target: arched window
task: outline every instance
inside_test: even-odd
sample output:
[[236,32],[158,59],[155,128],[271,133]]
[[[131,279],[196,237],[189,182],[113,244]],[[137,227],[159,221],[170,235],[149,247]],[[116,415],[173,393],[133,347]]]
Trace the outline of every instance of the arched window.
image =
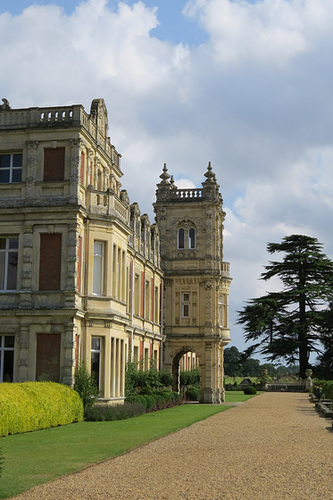
[[196,247],[196,234],[195,227],[194,229],[193,227],[189,229],[188,236],[188,245],[189,249],[195,249]]
[[185,232],[184,228],[180,228],[178,231],[178,242],[177,240],[178,249],[184,249],[185,247]]

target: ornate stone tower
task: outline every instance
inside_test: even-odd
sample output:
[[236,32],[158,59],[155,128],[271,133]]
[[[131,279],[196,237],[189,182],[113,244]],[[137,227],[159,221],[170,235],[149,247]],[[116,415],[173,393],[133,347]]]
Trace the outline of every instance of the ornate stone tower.
[[225,214],[222,209],[222,199],[215,176],[209,163],[201,189],[177,189],[165,166],[161,175],[161,182],[157,185],[155,209],[156,219],[160,234],[162,267],[165,274],[163,312],[164,333],[166,337],[164,345],[164,367],[174,374],[174,390],[179,389],[179,361],[184,354],[190,351],[196,353],[199,359],[200,373],[200,401],[204,403],[219,403],[224,400],[223,377],[223,350],[230,340],[228,317],[228,298],[231,279],[229,273],[229,263],[223,262],[223,225]]

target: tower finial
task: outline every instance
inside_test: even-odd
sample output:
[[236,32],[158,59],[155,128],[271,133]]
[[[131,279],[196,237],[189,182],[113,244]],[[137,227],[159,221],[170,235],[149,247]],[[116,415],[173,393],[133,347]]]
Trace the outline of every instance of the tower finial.
[[166,163],[164,163],[163,171],[160,177],[162,180],[161,184],[165,184],[169,183],[168,178],[169,180],[170,176],[167,169]]
[[211,182],[215,181],[215,175],[213,171],[212,172],[211,162],[209,161],[207,169],[207,172],[203,175],[205,176],[207,180],[204,182]]

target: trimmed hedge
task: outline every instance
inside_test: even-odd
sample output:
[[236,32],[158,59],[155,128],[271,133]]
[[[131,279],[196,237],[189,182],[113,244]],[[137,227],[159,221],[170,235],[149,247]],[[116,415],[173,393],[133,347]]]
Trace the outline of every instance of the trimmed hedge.
[[145,413],[146,409],[143,405],[136,403],[130,403],[126,402],[122,405],[111,406],[100,404],[85,409],[85,421],[109,421],[122,420],[134,417]]
[[162,391],[157,391],[152,394],[139,394],[133,395],[126,397],[126,402],[131,403],[136,403],[144,406],[147,411],[151,411],[160,410],[172,406],[181,404],[181,399],[180,395],[176,392],[171,391],[167,390],[160,390]]
[[43,429],[76,422],[83,420],[83,404],[77,392],[67,386],[51,382],[26,382],[22,383],[4,383],[0,384],[0,436],[5,436],[9,434],[14,434]]

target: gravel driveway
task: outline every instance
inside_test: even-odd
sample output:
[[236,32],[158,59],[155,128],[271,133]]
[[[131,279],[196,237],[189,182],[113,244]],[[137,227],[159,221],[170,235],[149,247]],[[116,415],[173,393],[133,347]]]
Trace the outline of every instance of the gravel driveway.
[[315,411],[306,394],[264,393],[240,405],[120,456],[35,488],[14,498],[34,500],[113,500],[144,500],[199,499],[254,500],[284,499],[297,500],[324,500],[333,499],[333,434],[331,430],[331,420],[320,418]]

